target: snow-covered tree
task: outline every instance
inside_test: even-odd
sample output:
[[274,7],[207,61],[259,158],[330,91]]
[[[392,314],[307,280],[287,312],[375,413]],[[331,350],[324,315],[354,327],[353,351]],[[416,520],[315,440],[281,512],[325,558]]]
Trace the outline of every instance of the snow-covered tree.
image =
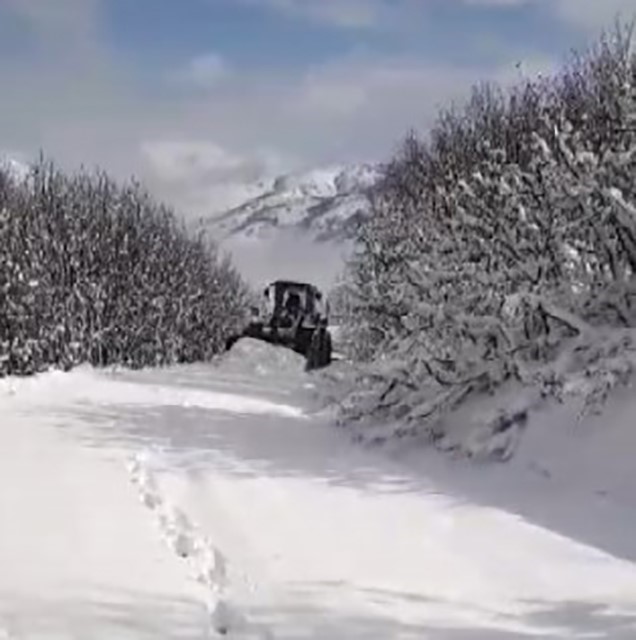
[[358,237],[358,251],[346,270],[350,293],[349,328],[356,352],[375,364],[361,377],[365,391],[347,403],[350,417],[374,414],[397,417],[434,430],[440,416],[473,393],[489,391],[512,379],[526,383],[537,378],[536,371],[552,371],[572,346],[589,353],[605,329],[636,326],[636,59],[631,50],[631,31],[620,26],[586,55],[577,57],[558,77],[526,81],[507,93],[491,85],[477,87],[465,108],[443,111],[426,144],[410,134],[400,152],[386,168],[385,175],[374,196],[374,215]]
[[122,364],[137,367],[207,359],[221,350],[224,340],[242,317],[246,288],[228,260],[219,256],[216,246],[203,236],[191,237],[169,209],[156,203],[138,184],[118,185],[103,173],[67,176],[43,160],[35,164],[24,184],[0,172],[0,375],[38,372],[50,366],[70,367],[86,361],[95,365]]

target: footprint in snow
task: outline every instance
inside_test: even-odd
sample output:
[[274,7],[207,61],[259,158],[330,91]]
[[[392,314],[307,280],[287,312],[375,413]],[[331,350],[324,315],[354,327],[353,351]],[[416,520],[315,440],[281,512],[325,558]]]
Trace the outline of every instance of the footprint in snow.
[[160,526],[169,544],[175,553],[184,559],[195,554],[196,548],[196,533],[191,523],[185,514],[175,507],[168,504],[165,511],[159,514],[159,520]]
[[146,490],[142,490],[141,494],[141,498],[144,505],[151,509],[155,509],[161,506],[162,500],[159,494],[151,491]]
[[198,573],[197,580],[202,584],[212,589],[217,591],[226,586],[228,582],[227,567],[227,562],[223,554],[216,548],[207,541],[198,541],[197,548],[198,562]]
[[186,532],[182,531],[168,530],[165,535],[169,545],[176,555],[182,558],[187,558],[192,556],[194,551],[194,542],[191,536]]
[[218,635],[223,636],[233,635],[239,631],[243,638],[243,632],[248,628],[247,621],[237,608],[225,599],[219,599],[210,607],[210,616],[211,626]]

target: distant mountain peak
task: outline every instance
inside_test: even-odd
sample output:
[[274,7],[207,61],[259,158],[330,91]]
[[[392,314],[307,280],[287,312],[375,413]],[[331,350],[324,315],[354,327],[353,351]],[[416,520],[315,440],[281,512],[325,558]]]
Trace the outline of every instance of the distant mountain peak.
[[355,165],[326,167],[303,172],[285,174],[266,181],[261,181],[260,189],[251,188],[245,201],[225,211],[203,219],[200,223],[221,240],[243,238],[270,238],[280,230],[301,232],[317,241],[338,241],[350,238],[358,224],[370,213],[368,191],[381,176],[378,166],[367,164]]
[[22,182],[28,178],[30,171],[29,166],[16,158],[0,153],[0,171],[1,171],[7,174],[13,179],[19,182]]

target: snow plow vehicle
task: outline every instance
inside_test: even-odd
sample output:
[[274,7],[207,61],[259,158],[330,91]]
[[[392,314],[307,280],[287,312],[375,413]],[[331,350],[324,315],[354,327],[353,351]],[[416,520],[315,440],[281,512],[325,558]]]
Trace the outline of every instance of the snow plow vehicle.
[[252,317],[241,332],[230,337],[226,342],[226,350],[230,349],[239,339],[247,337],[290,348],[306,358],[306,370],[312,370],[322,368],[332,364],[332,338],[328,329],[328,306],[320,290],[315,286],[307,283],[284,280],[278,280],[268,285],[264,292],[264,311],[254,306],[251,311]]

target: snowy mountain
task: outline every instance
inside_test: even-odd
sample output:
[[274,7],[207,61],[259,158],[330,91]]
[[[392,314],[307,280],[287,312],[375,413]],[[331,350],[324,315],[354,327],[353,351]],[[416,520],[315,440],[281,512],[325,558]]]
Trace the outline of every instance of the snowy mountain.
[[284,175],[259,183],[260,192],[255,193],[252,188],[246,201],[230,209],[201,220],[201,224],[221,240],[232,239],[238,237],[256,239],[270,239],[281,231],[299,231],[317,241],[338,241],[350,238],[354,229],[369,213],[368,189],[379,179],[380,169],[372,165],[355,165],[347,167],[333,167],[301,173]]
[[0,171],[7,174],[15,180],[19,182],[25,181],[29,174],[30,170],[29,166],[25,163],[11,156],[0,153]]

